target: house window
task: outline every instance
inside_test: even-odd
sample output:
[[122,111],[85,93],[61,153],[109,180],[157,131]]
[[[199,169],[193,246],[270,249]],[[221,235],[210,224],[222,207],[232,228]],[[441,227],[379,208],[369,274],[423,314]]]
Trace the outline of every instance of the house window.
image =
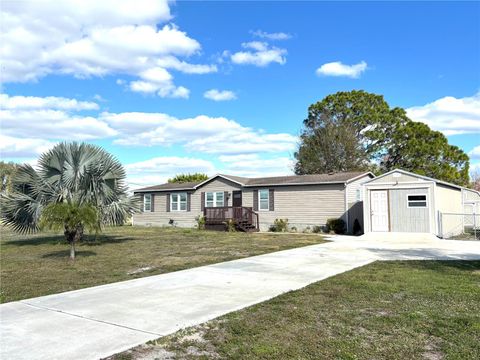
[[356,189],[356,200],[357,202],[362,201],[361,194],[361,189]]
[[150,194],[144,194],[143,204],[144,212],[151,211],[151,205],[152,195]]
[[407,203],[409,208],[414,208],[412,207],[419,208],[426,208],[427,206],[427,204],[426,195],[407,195]]
[[205,206],[208,207],[223,207],[224,205],[224,192],[206,192],[205,199]]
[[269,190],[267,189],[263,189],[258,191],[259,205],[259,210],[264,210],[268,211],[269,209]]
[[170,200],[171,207],[171,211],[186,211],[187,209],[187,193],[174,193],[172,194],[171,195],[171,202]]

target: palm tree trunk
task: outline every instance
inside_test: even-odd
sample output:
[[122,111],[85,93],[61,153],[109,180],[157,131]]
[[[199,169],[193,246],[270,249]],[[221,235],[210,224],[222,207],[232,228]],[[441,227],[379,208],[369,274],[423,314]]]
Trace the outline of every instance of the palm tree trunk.
[[70,260],[75,260],[75,242],[73,241],[69,244],[71,245],[70,248]]

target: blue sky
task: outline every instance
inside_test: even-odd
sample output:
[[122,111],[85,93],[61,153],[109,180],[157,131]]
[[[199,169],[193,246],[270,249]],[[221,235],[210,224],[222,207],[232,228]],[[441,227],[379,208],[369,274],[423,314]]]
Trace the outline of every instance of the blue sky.
[[80,140],[100,144],[113,153],[126,165],[131,184],[158,184],[177,172],[224,172],[248,176],[285,174],[291,172],[297,136],[309,105],[334,92],[361,89],[383,95],[390,105],[405,107],[413,120],[425,122],[448,136],[451,143],[459,146],[471,155],[473,167],[480,166],[480,4],[476,2],[370,2],[169,2],[144,0],[117,2],[86,0],[78,7],[69,2],[34,2],[8,3],[2,8],[3,24],[1,39],[2,91],[2,159],[31,162],[43,151],[61,140]]

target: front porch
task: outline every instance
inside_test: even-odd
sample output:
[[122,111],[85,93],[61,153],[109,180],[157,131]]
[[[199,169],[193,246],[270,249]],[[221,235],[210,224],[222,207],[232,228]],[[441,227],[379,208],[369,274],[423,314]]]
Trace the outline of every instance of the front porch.
[[225,206],[223,207],[204,207],[205,228],[211,230],[219,230],[221,231],[226,230],[228,221],[233,221],[236,229],[245,232],[259,232],[259,215],[250,207],[243,207]]

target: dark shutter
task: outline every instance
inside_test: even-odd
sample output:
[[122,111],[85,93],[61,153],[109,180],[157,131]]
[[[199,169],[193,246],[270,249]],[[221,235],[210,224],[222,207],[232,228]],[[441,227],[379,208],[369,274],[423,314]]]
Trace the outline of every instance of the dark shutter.
[[187,194],[187,212],[190,212],[191,210],[191,194],[189,191]]
[[203,212],[205,208],[205,192],[201,192],[201,211]]
[[229,193],[230,192],[226,191],[224,193],[224,206],[227,207],[228,207],[228,199]]
[[170,212],[170,193],[167,193],[166,196],[166,212]]
[[140,208],[141,212],[144,212],[144,194],[140,194]]
[[253,209],[254,211],[258,211],[258,190],[254,190],[253,193]]
[[274,189],[269,189],[269,211],[274,211]]
[[151,210],[149,211],[154,212],[154,203],[155,195],[153,194],[151,194]]

